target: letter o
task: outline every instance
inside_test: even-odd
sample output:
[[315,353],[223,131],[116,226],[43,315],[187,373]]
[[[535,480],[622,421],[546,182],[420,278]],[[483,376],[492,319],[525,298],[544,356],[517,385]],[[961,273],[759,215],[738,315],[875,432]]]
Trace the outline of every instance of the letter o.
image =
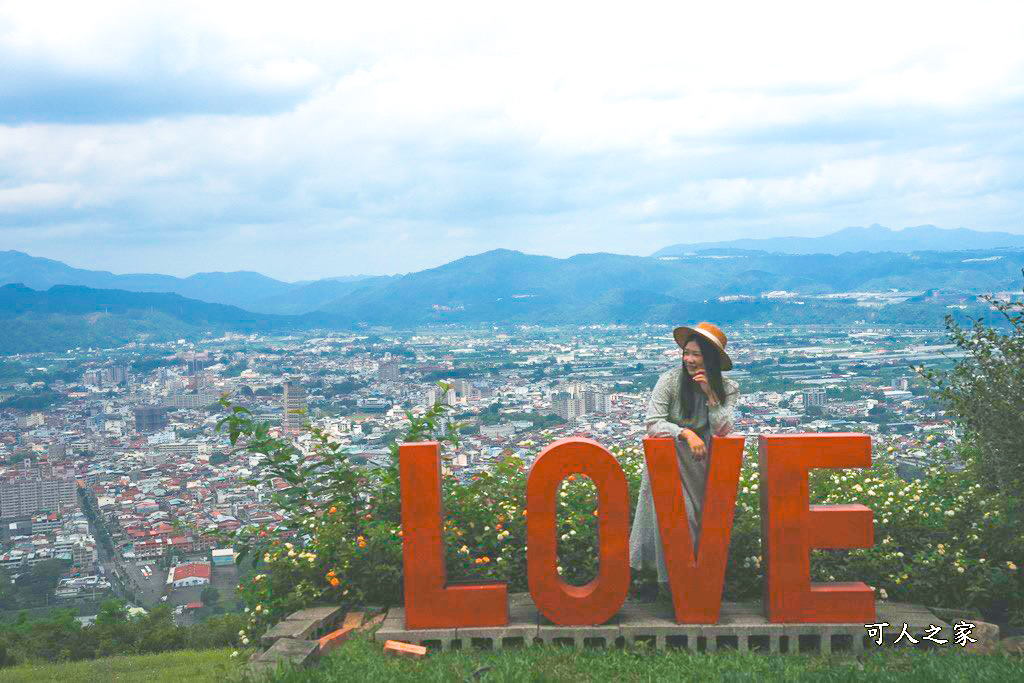
[[[628,595],[630,580],[628,543],[629,529],[629,495],[626,477],[617,460],[597,442],[579,436],[555,441],[540,453],[530,470],[527,481],[527,564],[529,589],[538,610],[553,623],[561,625],[594,625],[604,623],[617,613]],[[559,487],[563,479],[570,474],[581,474],[589,477],[596,485],[598,497],[598,528],[599,570],[596,578],[582,587],[564,582],[557,572],[557,506]]]

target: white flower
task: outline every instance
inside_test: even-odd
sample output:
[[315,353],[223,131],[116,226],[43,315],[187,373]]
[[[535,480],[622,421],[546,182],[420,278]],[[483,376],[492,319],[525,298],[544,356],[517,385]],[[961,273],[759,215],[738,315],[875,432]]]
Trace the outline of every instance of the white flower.
[[944,514],[948,517],[953,517],[955,514],[956,513],[952,510],[947,510]]
[[561,539],[562,541],[566,541],[569,540],[570,537],[568,533],[566,533],[561,535]]
[[883,588],[879,590],[879,594],[881,598],[881,599],[886,600],[888,597],[887,591]]
[[1011,561],[1007,561],[1006,566],[1011,570],[1016,570],[1017,566]]
[[960,566],[957,567],[957,572],[962,574],[965,570],[964,567]]
[[241,643],[244,645],[248,645],[250,641],[249,640],[246,636],[241,639]]
[[862,486],[859,484],[855,484],[852,488],[853,488],[853,490],[858,492],[862,492],[863,490]]
[[233,657],[237,657],[239,654],[240,653],[236,650],[232,652],[230,656]]

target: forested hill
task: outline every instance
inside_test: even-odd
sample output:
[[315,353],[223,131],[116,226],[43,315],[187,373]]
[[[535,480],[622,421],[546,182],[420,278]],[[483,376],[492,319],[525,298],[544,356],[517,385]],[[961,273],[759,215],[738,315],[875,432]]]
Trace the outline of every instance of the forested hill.
[[[987,292],[1021,292],[1024,250],[999,249],[956,252],[866,253],[792,255],[755,252],[692,255],[658,258],[596,253],[562,259],[501,249],[465,257],[439,267],[396,277],[371,278],[316,293],[319,302],[345,288],[345,294],[300,315],[262,314],[225,304],[209,303],[169,293],[153,293],[59,285],[42,292],[17,283],[0,287],[0,353],[55,350],[84,346],[114,346],[139,339],[161,340],[221,333],[279,333],[315,329],[344,329],[366,324],[404,328],[441,323],[578,324],[611,323],[673,323],[684,320],[714,319],[723,323],[760,322],[791,324],[872,322],[938,325],[949,311],[977,315],[987,311],[976,295]],[[888,305],[863,305],[853,293],[898,290],[906,294]]]
[[173,294],[144,293],[60,285],[38,292],[19,283],[0,286],[0,324],[4,328],[0,338],[0,354],[64,349],[82,346],[114,346],[139,339],[162,340],[229,331],[244,333],[298,330],[330,324],[329,316],[318,314],[292,316],[257,314],[232,306],[202,302]]
[[[791,255],[760,252],[694,255],[658,258],[596,253],[561,259],[506,250],[495,250],[364,287],[323,307],[346,321],[376,324],[418,324],[440,320],[453,322],[588,323],[680,320],[725,296],[759,296],[779,289],[808,296],[895,289],[917,293],[941,289],[942,295],[920,303],[951,305],[963,305],[959,298],[990,291],[1020,291],[1024,249],[956,252],[870,253]],[[808,302],[802,310],[781,311],[782,305],[768,301],[728,307],[760,318],[780,314],[779,323],[795,319],[828,320],[838,306]],[[861,308],[840,315],[839,321],[869,319],[879,314]],[[945,308],[935,318],[941,321]]]

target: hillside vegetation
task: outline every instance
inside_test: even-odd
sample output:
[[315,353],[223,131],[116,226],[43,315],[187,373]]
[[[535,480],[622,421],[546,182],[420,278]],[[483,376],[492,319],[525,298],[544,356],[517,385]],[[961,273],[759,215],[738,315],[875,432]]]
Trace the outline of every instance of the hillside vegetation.
[[97,683],[111,681],[158,683],[188,683],[219,682],[239,679],[242,675],[242,665],[237,656],[233,657],[231,648],[203,650],[187,650],[157,654],[126,656],[115,656],[75,662],[43,663],[31,663],[0,670],[0,681],[7,683],[37,683],[43,681],[58,681],[62,683]]

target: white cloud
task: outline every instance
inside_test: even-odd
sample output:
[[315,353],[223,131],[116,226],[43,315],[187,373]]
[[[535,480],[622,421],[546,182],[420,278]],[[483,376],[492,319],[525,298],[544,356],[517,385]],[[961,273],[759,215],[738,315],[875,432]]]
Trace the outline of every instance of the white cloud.
[[[499,10],[483,3],[298,3],[197,3],[0,4],[0,59],[14,67],[0,74],[7,105],[0,117],[0,166],[0,245],[121,272],[139,267],[186,274],[196,270],[253,268],[284,278],[414,270],[498,246],[563,256],[582,251],[645,253],[704,232],[724,239],[769,230],[774,234],[821,234],[846,225],[931,223],[1018,231],[1023,143],[1017,131],[1024,101],[1024,5],[996,3],[717,3],[698,7],[669,3],[598,7],[592,3],[518,4]],[[48,227],[66,237],[54,246],[34,239]]]

